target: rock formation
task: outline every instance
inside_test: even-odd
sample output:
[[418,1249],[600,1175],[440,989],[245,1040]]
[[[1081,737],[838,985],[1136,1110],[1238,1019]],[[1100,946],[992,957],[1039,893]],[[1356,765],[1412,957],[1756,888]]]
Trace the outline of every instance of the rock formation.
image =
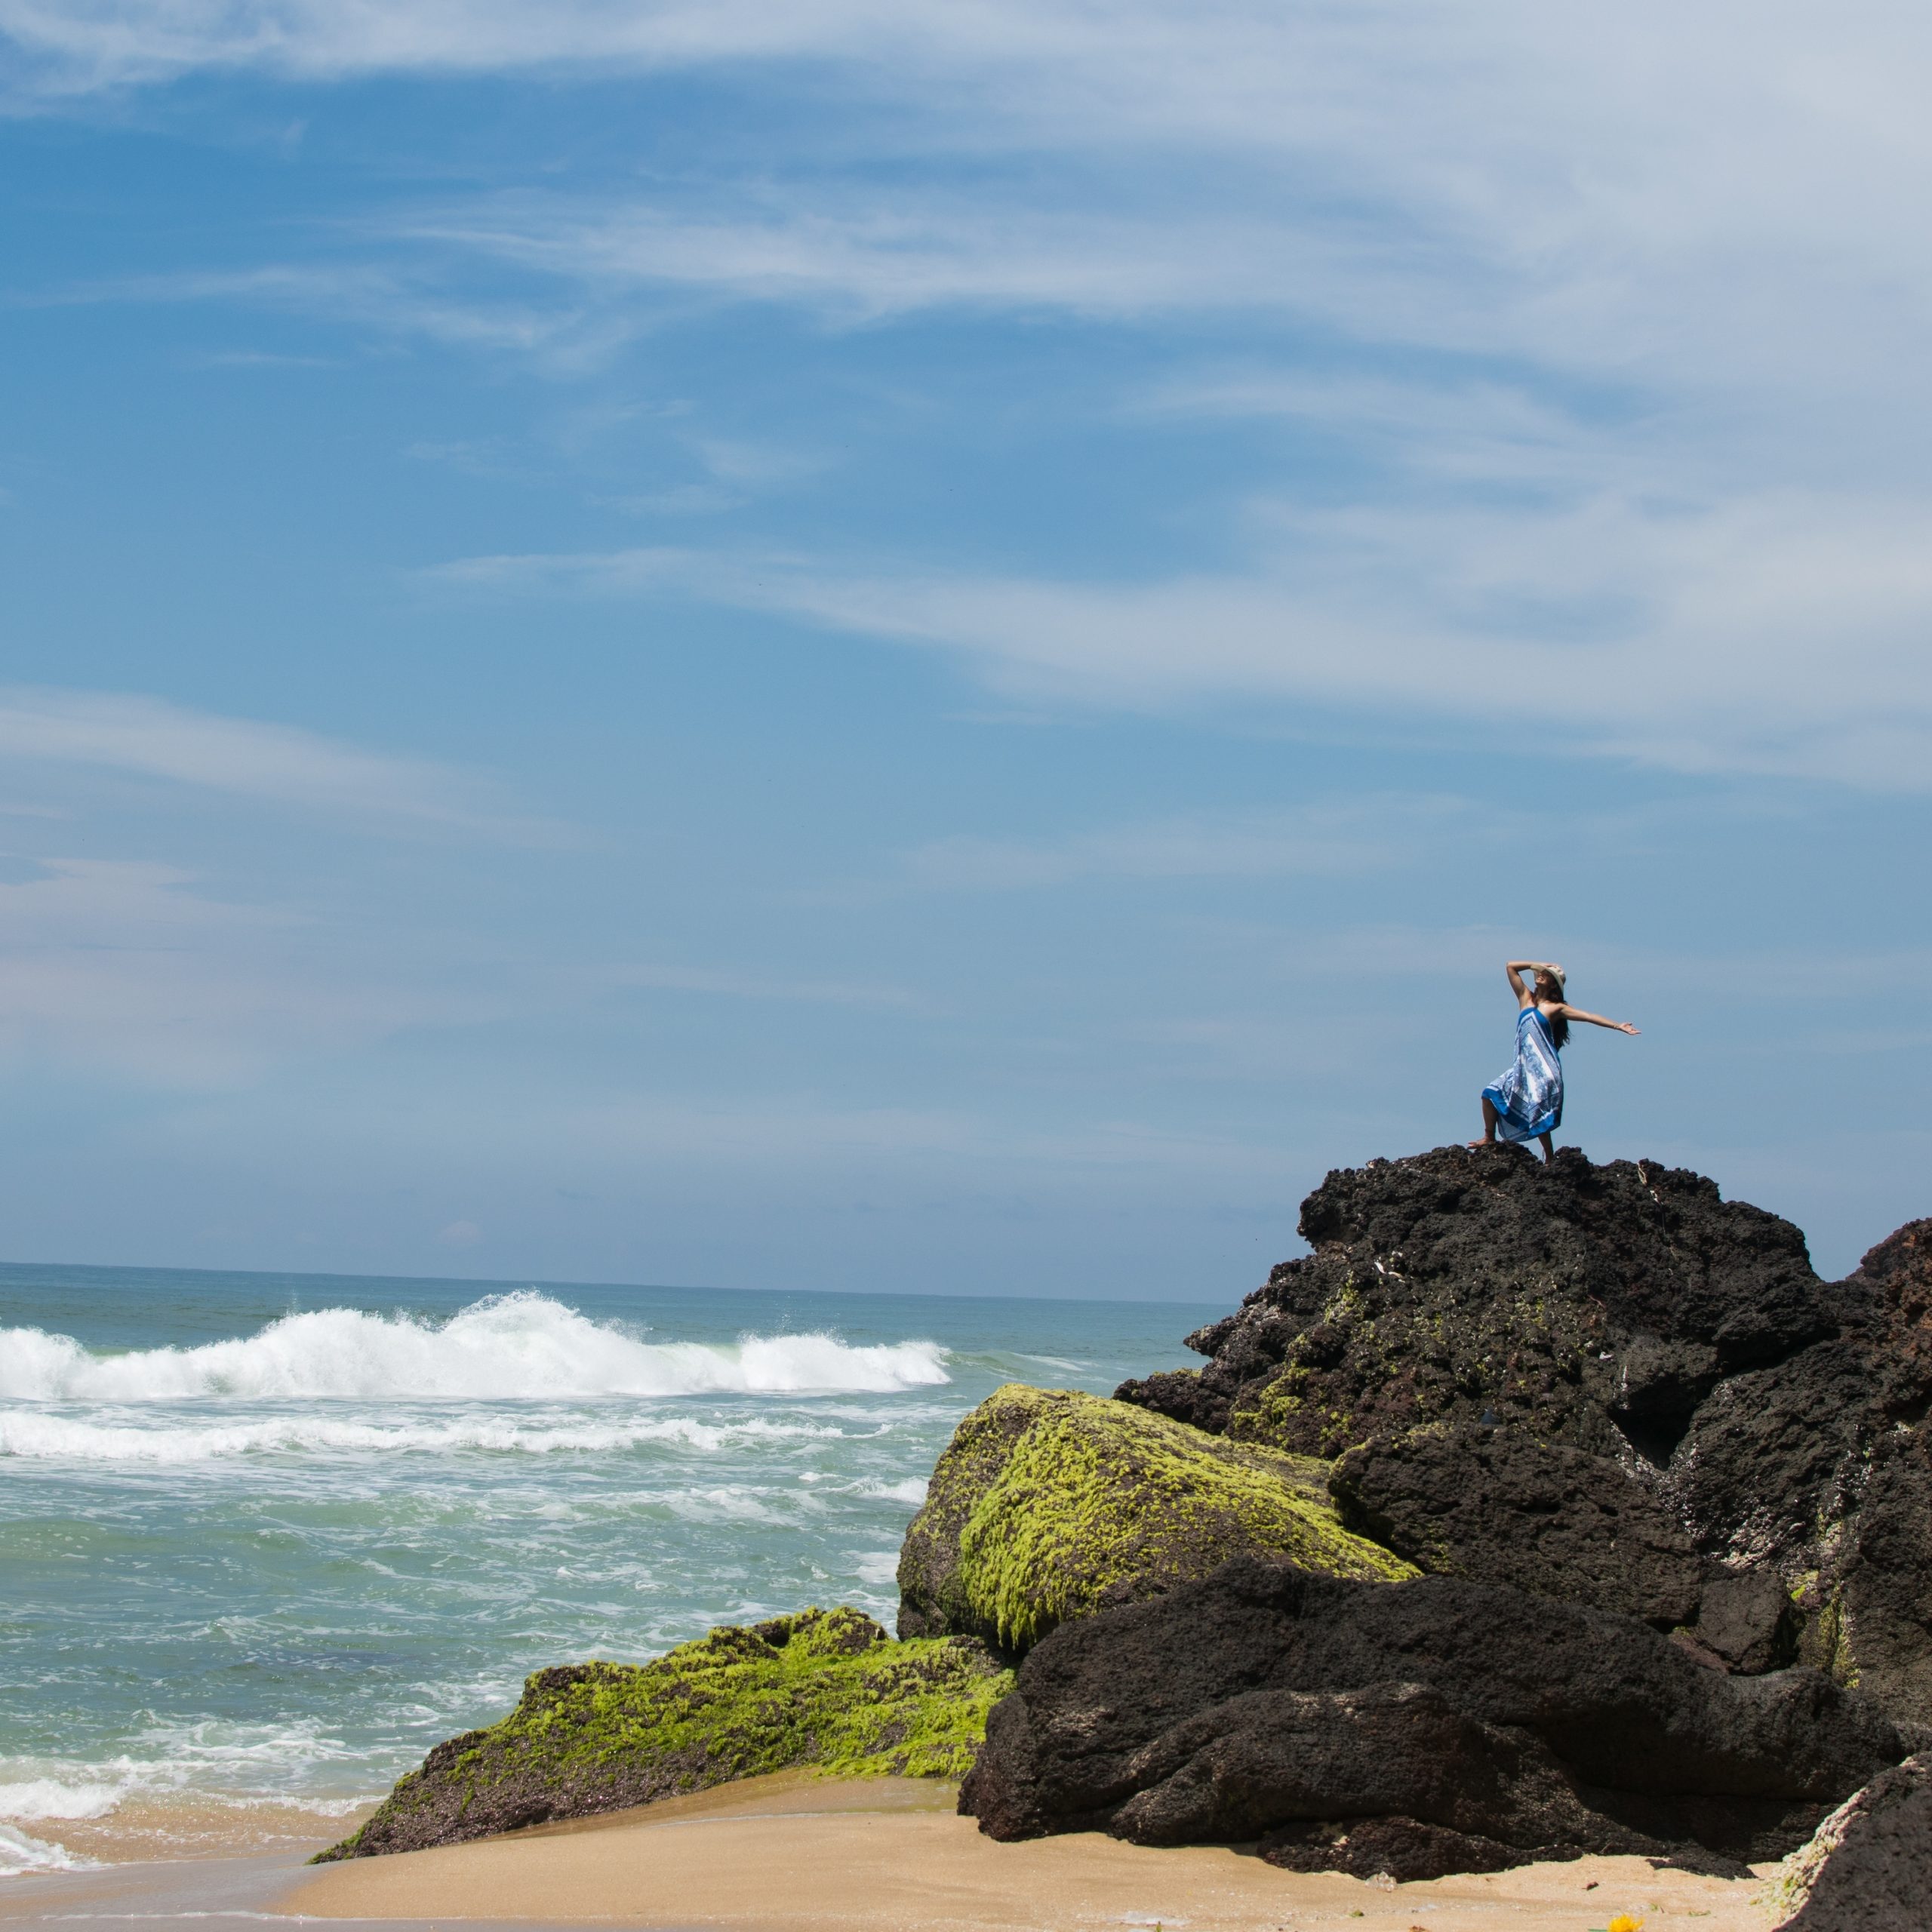
[[1684,1627],[1686,1645],[1715,1667],[1751,1672],[1800,1658],[1872,1693],[1900,1716],[1932,1723],[1932,1448],[1920,1426],[1932,1401],[1932,1222],[1901,1229],[1839,1284],[1817,1278],[1797,1228],[1751,1205],[1724,1202],[1711,1180],[1644,1161],[1595,1165],[1567,1149],[1549,1168],[1518,1149],[1450,1149],[1331,1175],[1304,1202],[1300,1227],[1314,1253],[1278,1267],[1236,1313],[1189,1338],[1208,1366],[1123,1384],[1120,1397],[1216,1434],[1305,1455],[1341,1457],[1334,1491],[1344,1521],[1429,1571],[1501,1581]]
[[529,1678],[518,1708],[499,1723],[439,1743],[355,1833],[317,1860],[375,1855],[470,1840],[548,1821],[622,1809],[737,1779],[801,1766],[837,1774],[960,1777],[973,1761],[989,1706],[1011,1686],[1011,1676],[972,1638],[898,1643],[863,1613],[844,1607],[718,1629],[644,1666],[596,1663],[545,1669]]
[[1901,1229],[1839,1284],[1817,1278],[1798,1230],[1688,1172],[1457,1148],[1330,1175],[1302,1210],[1312,1254],[1277,1269],[1237,1312],[1189,1337],[1208,1366],[1124,1384],[1118,1399],[1006,1386],[961,1423],[901,1552],[900,1641],[851,1608],[721,1630],[644,1667],[592,1663],[538,1672],[502,1722],[439,1745],[334,1857],[449,1843],[784,1768],[966,1777],[961,1803],[997,1838],[1099,1827],[1145,1844],[1245,1841],[1279,1866],[1417,1878],[1594,1851],[1637,1853],[1730,1872],[1814,1841],[1786,1888],[1805,1932],[1920,1923],[1882,1915],[1927,1894],[1927,1762],[1889,1770],[1932,1732],[1932,1221]]
[[1811,1841],[1792,1858],[1764,1902],[1772,1908],[1780,1932],[1921,1932],[1932,1915],[1932,1755],[1920,1755],[1881,1774],[1826,1819]]
[[1343,1522],[1430,1573],[1507,1584],[1543,1595],[1623,1611],[1666,1630],[1697,1623],[1707,1569],[1682,1524],[1652,1486],[1635,1481],[1614,1461],[1513,1429],[1435,1424],[1357,1447],[1339,1461],[1329,1478]]
[[1144,1598],[1211,1571],[1232,1555],[1254,1552],[1288,1558],[1313,1571],[1357,1578],[1389,1580],[1416,1574],[1405,1561],[1343,1528],[1327,1497],[1327,1466],[1310,1459],[1215,1438],[1129,1405],[1074,1392],[1006,1385],[964,1418],[934,1471],[926,1502],[906,1535],[899,1565],[901,1637],[967,1632],[1011,1653],[1021,1652],[1064,1620]]
[[1064,1625],[1028,1655],[1011,1695],[997,1706],[960,1805],[995,1838],[1097,1829],[1143,1844],[1257,1841],[1279,1863],[1352,1867],[1367,1848],[1398,1878],[1593,1852],[1642,1854],[1739,1873],[1742,1861],[1780,1857],[1801,1844],[1830,1807],[1904,1755],[1903,1741],[1875,1705],[1806,1669],[1743,1678],[1709,1670],[1635,1620],[1502,1589],[1435,1577],[1392,1584],[1352,1583],[1247,1557],[1151,1601]]

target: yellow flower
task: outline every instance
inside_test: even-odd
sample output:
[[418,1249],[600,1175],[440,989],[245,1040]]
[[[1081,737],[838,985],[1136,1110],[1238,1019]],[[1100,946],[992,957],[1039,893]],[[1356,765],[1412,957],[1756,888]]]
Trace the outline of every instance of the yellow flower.
[[1642,1932],[1645,1921],[1642,1919],[1628,1914],[1619,1914],[1610,1920],[1605,1932]]

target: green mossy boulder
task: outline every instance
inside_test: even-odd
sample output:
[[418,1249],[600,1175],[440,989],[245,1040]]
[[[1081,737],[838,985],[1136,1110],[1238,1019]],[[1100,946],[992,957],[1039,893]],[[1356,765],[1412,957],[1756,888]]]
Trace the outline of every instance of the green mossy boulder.
[[1023,1651],[1063,1621],[1159,1594],[1244,1554],[1283,1558],[1321,1574],[1360,1580],[1397,1580],[1419,1573],[1389,1552],[1343,1529],[1328,1500],[1327,1463],[1256,1445],[1231,1442],[1121,1401],[1014,1384],[1001,1388],[962,1421],[935,1468],[926,1504],[909,1530],[899,1565],[901,1638],[971,1634],[1013,1654]]
[[357,1832],[315,1862],[408,1850],[474,1839],[551,1820],[626,1808],[746,1777],[798,1767],[833,1776],[964,1777],[983,1740],[987,1712],[1011,1687],[1012,1675],[971,1637],[897,1642],[863,1613],[843,1607],[780,1618],[751,1627],[722,1627],[645,1666],[597,1663],[550,1669],[531,1675],[518,1707],[500,1722],[438,1744]]

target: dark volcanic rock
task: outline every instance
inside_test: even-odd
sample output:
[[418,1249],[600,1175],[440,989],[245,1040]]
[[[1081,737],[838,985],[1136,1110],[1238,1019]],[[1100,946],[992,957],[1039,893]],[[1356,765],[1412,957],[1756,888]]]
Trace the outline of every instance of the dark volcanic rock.
[[[1232,1438],[1346,1460],[1334,1480],[1343,1518],[1426,1569],[1506,1582],[1569,1600],[1627,1608],[1658,1623],[1680,1614],[1706,1662],[1746,1674],[1800,1660],[1865,1689],[1899,1718],[1932,1723],[1932,1220],[1912,1223],[1873,1249],[1844,1282],[1820,1282],[1795,1226],[1748,1204],[1724,1202],[1706,1178],[1638,1161],[1596,1167],[1571,1149],[1547,1168],[1518,1149],[1451,1149],[1331,1174],[1303,1204],[1301,1226],[1315,1252],[1276,1269],[1237,1312],[1188,1338],[1209,1360],[1204,1370],[1123,1384],[1119,1396]],[[1698,1600],[1670,1516],[1705,1565],[1709,1601]],[[1445,1437],[1471,1451],[1459,1467],[1447,1447],[1422,1446]]]
[[1064,1626],[1033,1651],[989,1722],[986,1743],[961,1790],[961,1807],[998,1838],[1097,1828],[1140,1842],[1244,1841],[1308,1823],[1339,1828],[1291,1841],[1297,1860],[1378,1818],[1512,1847],[1521,1860],[1583,1851],[1666,1853],[1700,1847],[1705,1863],[1780,1857],[1803,1841],[1827,1809],[1904,1755],[1906,1746],[1876,1706],[1810,1669],[1736,1678],[1701,1667],[1675,1644],[1631,1618],[1439,1577],[1394,1585],[1354,1583],[1244,1558],[1158,1599]]
[[[1453,1873],[1495,1872],[1525,1862],[1523,1850],[1478,1835],[1460,1832],[1404,1817],[1393,1815],[1358,1820],[1349,1825],[1302,1823],[1281,1828],[1260,1840],[1257,1853],[1263,1861],[1298,1872],[1337,1871],[1364,1880],[1385,1874],[1400,1882],[1432,1879]],[[1543,1857],[1557,1860],[1585,1855],[1577,1848],[1554,1847],[1541,1853]]]
[[1932,1401],[1932,1219],[1909,1223],[1868,1253],[1845,1287],[1869,1295],[1873,1341],[1884,1373],[1884,1399],[1887,1411],[1900,1420],[1914,1423],[1922,1419]]
[[1882,1774],[1827,1819],[1779,1884],[1781,1932],[1923,1932],[1932,1912],[1932,1755],[1921,1755]]
[[1223,1403],[1229,1435],[1329,1457],[1363,1441],[1438,1420],[1478,1424],[1486,1414],[1600,1455],[1638,1452],[1664,1462],[1721,1377],[1780,1362],[1838,1330],[1838,1297],[1813,1272],[1799,1230],[1757,1208],[1721,1201],[1714,1183],[1689,1172],[1638,1161],[1596,1167],[1567,1149],[1549,1167],[1518,1149],[1445,1148],[1411,1159],[1334,1172],[1303,1203],[1300,1227],[1315,1252],[1278,1267],[1235,1315],[1189,1338],[1211,1359],[1197,1377],[1164,1376],[1124,1386],[1122,1396],[1207,1427]]
[[1743,1674],[1755,1674],[1786,1666],[1794,1660],[1798,1632],[1792,1601],[1775,1571],[1761,1569],[1719,1576],[1706,1583],[1694,1633],[1698,1641],[1715,1654],[1728,1669]]
[[1192,1371],[1158,1371],[1145,1378],[1129,1379],[1116,1390],[1116,1397],[1212,1433],[1225,1433],[1229,1417],[1230,1399],[1227,1395],[1204,1383],[1201,1372]]
[[1815,1566],[1820,1525],[1840,1521],[1857,1503],[1865,1478],[1865,1451],[1874,1434],[1873,1386],[1869,1353],[1858,1339],[1850,1337],[1807,1349],[1783,1364],[1724,1379],[1698,1410],[1665,1479],[1666,1487],[1702,1549],[1734,1567],[1769,1562],[1793,1572]]
[[[1485,1581],[1629,1614],[1666,1629],[1697,1620],[1706,1567],[1680,1521],[1651,1488],[1613,1461],[1561,1444],[1545,1444],[1521,1431],[1436,1426],[1353,1449],[1333,1470],[1330,1487],[1346,1526],[1384,1545],[1426,1572]],[[1705,1641],[1727,1659],[1743,1654],[1706,1636]],[[1765,1580],[1781,1606],[1784,1595],[1774,1577]]]
[[1922,1426],[1909,1435],[1882,1439],[1874,1448],[1869,1479],[1841,1551],[1820,1588],[1824,1611],[1818,1620],[1838,1669],[1898,1715],[1932,1724],[1932,1451]]

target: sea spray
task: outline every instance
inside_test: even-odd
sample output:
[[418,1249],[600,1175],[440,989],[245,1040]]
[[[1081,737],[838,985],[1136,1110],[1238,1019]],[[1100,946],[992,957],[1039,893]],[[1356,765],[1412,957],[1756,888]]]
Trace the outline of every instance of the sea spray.
[[26,1327],[0,1331],[0,1398],[45,1401],[145,1402],[220,1400],[615,1400],[705,1393],[885,1392],[946,1382],[942,1349],[927,1340],[854,1346],[823,1332],[748,1337],[733,1344],[647,1341],[626,1324],[596,1321],[534,1289],[482,1298],[439,1322],[416,1315],[337,1308],[287,1315],[249,1337],[188,1348],[163,1347],[109,1354],[88,1349],[72,1337]]

